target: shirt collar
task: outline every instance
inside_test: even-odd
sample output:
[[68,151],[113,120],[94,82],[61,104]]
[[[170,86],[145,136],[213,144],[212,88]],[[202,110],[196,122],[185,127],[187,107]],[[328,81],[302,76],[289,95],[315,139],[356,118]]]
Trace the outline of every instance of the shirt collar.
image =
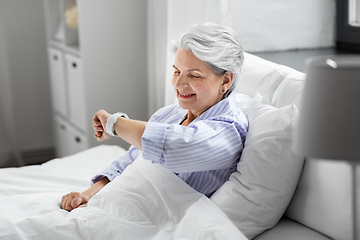
[[193,122],[197,121],[204,120],[214,117],[233,110],[236,109],[236,105],[232,95],[231,93],[228,97],[222,100],[207,110],[193,121]]

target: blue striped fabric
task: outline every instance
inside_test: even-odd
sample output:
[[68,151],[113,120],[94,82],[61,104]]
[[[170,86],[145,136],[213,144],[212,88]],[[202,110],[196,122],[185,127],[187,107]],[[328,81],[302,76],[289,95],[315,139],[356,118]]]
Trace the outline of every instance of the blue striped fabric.
[[[248,126],[248,122],[245,116],[240,109],[236,107],[231,96],[213,106],[196,119],[187,127],[180,124],[186,116],[187,110],[182,109],[176,104],[165,107],[157,111],[150,119],[146,125],[142,140],[143,154],[144,158],[162,165],[176,174],[188,184],[196,190],[208,196],[217,190],[229,177],[232,172],[236,171],[236,167],[242,151],[247,133]],[[139,154],[139,150],[131,146],[126,154],[117,159],[106,169],[93,178],[92,181],[95,182],[104,176],[108,177],[110,181],[120,174],[130,164],[136,159]]]

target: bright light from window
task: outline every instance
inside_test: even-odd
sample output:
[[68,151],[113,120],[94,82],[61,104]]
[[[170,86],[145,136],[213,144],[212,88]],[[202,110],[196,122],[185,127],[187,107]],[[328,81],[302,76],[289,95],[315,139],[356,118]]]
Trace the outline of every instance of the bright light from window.
[[351,26],[360,27],[360,0],[349,0],[349,23]]

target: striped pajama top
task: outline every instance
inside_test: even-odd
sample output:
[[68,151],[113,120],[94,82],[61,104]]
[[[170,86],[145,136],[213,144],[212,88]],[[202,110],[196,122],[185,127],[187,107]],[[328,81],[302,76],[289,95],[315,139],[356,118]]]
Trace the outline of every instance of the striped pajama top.
[[[231,95],[229,97],[221,101],[206,111],[187,126],[180,125],[182,121],[186,118],[187,110],[183,109],[177,104],[170,105],[160,109],[152,116],[146,125],[142,138],[142,153],[144,158],[162,165],[173,172],[193,188],[209,197],[228,179],[231,173],[235,171],[243,149],[248,127],[248,120],[240,109],[236,107]],[[107,168],[102,171],[92,178],[92,183],[96,182],[105,176],[111,181],[117,176],[138,157],[140,151],[132,145],[127,152],[116,160]]]

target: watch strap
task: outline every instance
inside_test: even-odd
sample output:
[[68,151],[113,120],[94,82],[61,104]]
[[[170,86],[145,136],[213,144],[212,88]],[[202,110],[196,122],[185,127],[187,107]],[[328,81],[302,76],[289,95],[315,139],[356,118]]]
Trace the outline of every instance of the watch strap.
[[111,136],[116,136],[115,128],[115,124],[118,118],[121,117],[129,119],[128,115],[126,113],[118,112],[114,114],[113,114],[108,117],[106,125],[106,129],[107,133]]

